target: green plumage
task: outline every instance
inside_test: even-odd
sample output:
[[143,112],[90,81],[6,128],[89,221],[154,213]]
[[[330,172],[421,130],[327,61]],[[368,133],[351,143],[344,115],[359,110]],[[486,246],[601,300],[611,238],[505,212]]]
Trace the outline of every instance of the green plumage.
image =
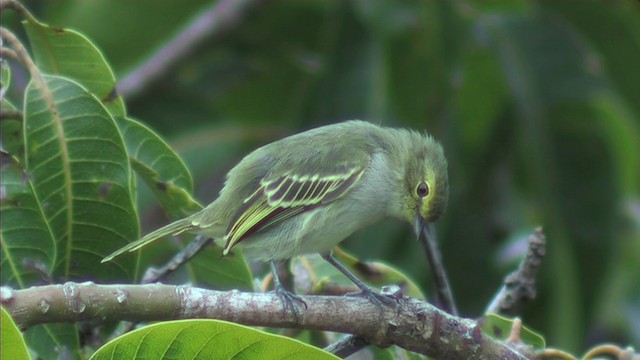
[[249,257],[265,260],[285,259],[296,255],[319,252],[324,253],[357,230],[387,218],[395,218],[414,223],[418,218],[434,222],[445,209],[448,195],[447,165],[440,145],[429,136],[414,131],[382,127],[362,121],[349,121],[318,128],[285,138],[257,149],[248,155],[230,171],[219,197],[202,211],[153,232],[106,257],[103,262],[128,251],[134,251],[159,238],[188,231],[212,237],[224,248],[224,255],[240,243]]

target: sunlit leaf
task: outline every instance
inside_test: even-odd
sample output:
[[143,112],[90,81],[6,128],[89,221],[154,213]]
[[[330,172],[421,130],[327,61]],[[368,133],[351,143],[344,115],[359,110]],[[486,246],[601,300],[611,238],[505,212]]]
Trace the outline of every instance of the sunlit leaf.
[[21,333],[11,317],[2,306],[2,318],[0,322],[1,344],[0,352],[3,358],[15,360],[25,360],[30,359],[26,345]]
[[287,337],[270,334],[248,327],[222,321],[212,320],[184,320],[167,322],[151,325],[131,332],[111,341],[98,350],[91,358],[92,360],[134,358],[156,358],[189,359],[201,358],[220,359],[255,358],[266,359],[338,359],[334,355]]

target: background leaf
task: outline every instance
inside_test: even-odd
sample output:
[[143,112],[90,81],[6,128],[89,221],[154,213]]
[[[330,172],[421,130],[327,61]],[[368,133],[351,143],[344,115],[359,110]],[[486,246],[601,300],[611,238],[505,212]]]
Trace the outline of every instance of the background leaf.
[[94,45],[84,35],[69,29],[54,28],[30,19],[24,21],[24,27],[29,38],[36,63],[40,70],[48,74],[63,75],[76,81],[86,88],[104,104],[112,114],[121,116],[125,114],[124,102],[115,92],[115,78],[104,57],[98,48]]
[[191,197],[192,189],[192,180],[191,175],[185,165],[175,152],[156,134],[146,126],[135,120],[128,118],[116,117],[116,122],[124,138],[127,149],[133,168],[152,190],[170,219],[175,220],[188,216],[202,209],[201,205]]
[[41,282],[51,275],[57,254],[55,239],[43,212],[43,208],[34,193],[33,183],[17,159],[3,153],[2,157],[1,180],[2,186],[1,209],[2,215],[0,219],[2,255],[2,284],[23,288],[33,284]]

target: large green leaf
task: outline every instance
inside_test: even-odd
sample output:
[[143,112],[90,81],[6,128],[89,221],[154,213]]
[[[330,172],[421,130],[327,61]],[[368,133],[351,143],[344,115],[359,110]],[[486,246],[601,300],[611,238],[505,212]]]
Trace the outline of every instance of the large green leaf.
[[154,193],[165,211],[171,219],[176,220],[187,216],[202,209],[201,205],[191,197],[192,189],[192,179],[188,169],[178,155],[156,134],[149,128],[137,121],[129,118],[116,117],[116,121],[123,135],[133,167]]
[[0,239],[2,250],[2,284],[24,288],[42,279],[42,275],[50,275],[56,258],[56,244],[51,230],[45,218],[41,204],[34,193],[33,183],[18,160],[2,152],[2,167],[0,172],[2,187],[0,227],[1,228]]
[[34,191],[57,244],[58,253],[54,274],[57,279],[91,279],[101,281],[134,279],[134,260],[130,257],[123,257],[110,266],[100,266],[100,260],[114,249],[138,237],[138,223],[130,186],[131,172],[126,151],[119,131],[109,113],[97,99],[72,80],[47,75],[45,85],[32,81],[26,91],[25,122],[26,169],[33,183]]
[[61,75],[77,81],[99,99],[108,109],[114,115],[124,116],[125,112],[124,102],[121,97],[117,96],[115,86],[115,77],[99,49],[88,39],[84,35],[72,30],[51,27],[31,19],[23,21],[29,39],[36,63],[40,71],[49,74]]
[[214,320],[185,320],[166,322],[152,325],[136,330],[111,341],[98,350],[90,359],[96,360],[107,359],[138,358],[205,359],[309,359],[338,359],[331,354],[290,338],[266,333],[252,328],[227,322]]
[[2,317],[0,322],[1,342],[0,355],[1,353],[3,358],[15,360],[25,360],[30,359],[26,345],[20,331],[6,310],[2,306]]

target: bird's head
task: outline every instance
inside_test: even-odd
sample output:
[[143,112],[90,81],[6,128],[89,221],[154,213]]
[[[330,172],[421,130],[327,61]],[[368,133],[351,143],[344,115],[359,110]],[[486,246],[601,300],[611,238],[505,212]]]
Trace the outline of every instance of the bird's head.
[[449,190],[447,164],[441,145],[428,135],[413,133],[409,136],[411,140],[406,143],[408,151],[404,153],[405,159],[405,164],[403,177],[404,181],[404,202],[404,218],[413,225],[417,235],[426,224],[436,221],[445,211],[448,200]]

